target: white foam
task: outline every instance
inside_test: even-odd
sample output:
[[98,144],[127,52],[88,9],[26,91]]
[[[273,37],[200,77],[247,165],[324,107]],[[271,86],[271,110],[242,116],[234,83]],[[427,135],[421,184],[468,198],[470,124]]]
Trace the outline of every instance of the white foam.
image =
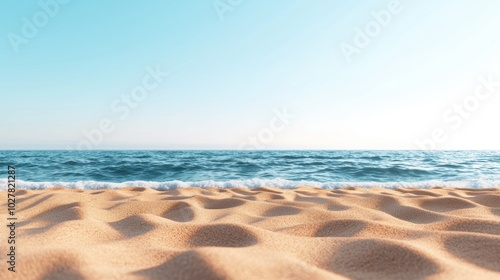
[[[90,190],[97,189],[116,189],[126,187],[134,187],[138,186],[161,190],[191,187],[207,188],[211,187],[220,188],[231,188],[235,187],[254,188],[265,186],[286,189],[291,189],[303,186],[308,186],[326,189],[337,189],[347,187],[351,187],[370,188],[374,187],[389,188],[423,188],[440,187],[463,188],[496,188],[500,187],[500,180],[482,180],[460,181],[442,181],[438,180],[415,182],[328,182],[324,183],[311,181],[292,181],[284,179],[256,179],[242,180],[220,181],[209,180],[192,182],[176,181],[157,182],[151,181],[130,181],[118,183],[112,182],[87,181],[67,182],[29,182],[17,180],[16,184],[16,188],[23,189],[45,189],[55,187],[64,187],[74,189],[86,189]],[[0,178],[0,190],[5,190],[7,187],[7,180]]]

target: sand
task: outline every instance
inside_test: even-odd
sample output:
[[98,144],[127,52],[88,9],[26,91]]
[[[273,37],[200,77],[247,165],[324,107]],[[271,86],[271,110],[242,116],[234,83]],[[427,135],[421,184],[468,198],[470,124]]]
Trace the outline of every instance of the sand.
[[[5,225],[0,232],[1,250],[0,279],[424,279],[500,279],[500,189],[387,189],[377,188],[367,189],[351,188],[336,190],[325,190],[306,187],[290,190],[270,188],[248,189],[207,189],[191,188],[162,191],[138,187],[116,190],[73,190],[61,188],[42,190],[17,190],[17,210],[16,274],[7,271],[6,257],[8,232]],[[6,204],[2,203],[0,219],[6,221]],[[0,197],[6,198],[5,190]]]

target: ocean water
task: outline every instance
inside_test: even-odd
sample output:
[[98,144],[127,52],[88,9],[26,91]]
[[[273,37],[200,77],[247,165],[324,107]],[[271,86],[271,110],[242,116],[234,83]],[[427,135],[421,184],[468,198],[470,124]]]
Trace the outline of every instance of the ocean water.
[[500,187],[500,151],[437,151],[433,152],[419,151],[0,151],[0,164],[6,171],[0,174],[0,189],[6,189],[7,166],[12,165],[16,167],[17,188],[40,189],[56,186],[85,189],[116,188],[128,186],[143,186],[160,189],[167,189],[191,186],[204,187],[247,187],[272,186],[282,188],[292,188],[305,185],[326,188],[339,188],[348,186],[365,187],[414,187],[425,188],[435,186],[483,188],[492,187]]

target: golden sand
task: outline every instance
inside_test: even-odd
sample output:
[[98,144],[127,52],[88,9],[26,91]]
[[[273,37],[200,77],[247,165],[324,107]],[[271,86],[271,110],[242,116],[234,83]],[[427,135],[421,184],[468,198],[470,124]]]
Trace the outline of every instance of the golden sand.
[[[6,261],[7,241],[0,243],[2,257],[0,279],[347,279],[500,279],[500,189],[367,189],[351,188],[336,190],[325,190],[306,187],[290,190],[270,188],[246,189],[209,189],[191,188],[162,191],[138,187],[116,190],[72,190],[61,188],[42,190],[17,190],[16,274],[9,272]],[[7,237],[7,227],[2,228],[0,237]],[[0,219],[7,221],[6,211],[2,210]],[[8,197],[3,191],[0,197]]]

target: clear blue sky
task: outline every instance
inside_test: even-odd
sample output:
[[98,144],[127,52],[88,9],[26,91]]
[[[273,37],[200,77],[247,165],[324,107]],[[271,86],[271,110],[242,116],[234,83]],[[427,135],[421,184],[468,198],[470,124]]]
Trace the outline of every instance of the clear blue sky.
[[[84,133],[93,134],[103,119],[114,129],[94,138],[94,149],[237,149],[241,146],[271,149],[417,149],[416,142],[430,137],[438,129],[437,149],[500,149],[499,123],[500,85],[490,87],[494,93],[475,104],[472,98],[477,88],[482,86],[479,77],[500,82],[500,0],[463,1],[399,1],[397,12],[384,22],[373,25],[377,13],[388,10],[391,1],[294,1],[290,0],[262,1],[241,0],[239,5],[228,6],[236,0],[159,1],[76,1],[43,7],[39,3],[58,3],[53,0],[27,1],[1,1],[0,6],[0,125],[0,149],[74,149],[87,139]],[[147,68],[158,67],[168,75],[125,115],[122,100],[146,79],[150,79]],[[368,43],[356,46],[357,28],[364,29],[374,27]],[[295,116],[287,122],[277,119],[276,112],[285,108]],[[464,100],[470,102],[469,110],[460,114],[454,104],[463,104]],[[347,44],[359,50],[347,59],[343,49]]]

